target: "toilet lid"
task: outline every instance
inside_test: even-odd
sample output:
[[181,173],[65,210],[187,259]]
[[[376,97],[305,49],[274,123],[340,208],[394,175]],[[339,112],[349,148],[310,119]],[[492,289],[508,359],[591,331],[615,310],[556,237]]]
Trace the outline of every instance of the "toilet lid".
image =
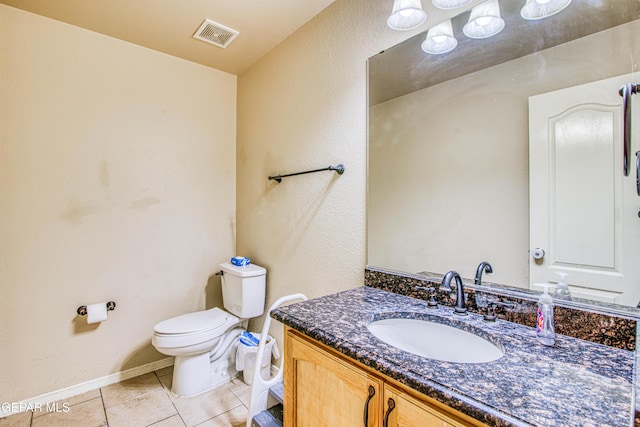
[[214,308],[209,310],[190,313],[168,319],[159,323],[154,326],[154,331],[159,334],[187,334],[197,332],[201,332],[221,326],[227,319],[230,314],[218,308]]

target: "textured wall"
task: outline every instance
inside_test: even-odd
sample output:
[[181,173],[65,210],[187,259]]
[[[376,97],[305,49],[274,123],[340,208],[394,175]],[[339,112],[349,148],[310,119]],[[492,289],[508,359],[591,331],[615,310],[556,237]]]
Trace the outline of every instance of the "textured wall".
[[[238,81],[237,192],[237,246],[239,254],[248,256],[268,269],[268,303],[285,294],[299,292],[314,297],[362,285],[366,256],[367,58],[412,35],[393,31],[385,25],[392,1],[338,0],[240,76]],[[266,180],[269,175],[313,169],[343,162],[347,171],[341,176],[327,172],[284,179],[280,184]],[[441,21],[445,13],[430,11],[427,25]]]
[[[234,252],[236,77],[81,29],[0,5],[0,237],[0,402],[15,402],[164,358],[150,344],[153,325],[163,319],[214,304],[219,298],[219,281],[209,277],[218,270],[217,264]],[[119,305],[99,327],[87,326],[84,318],[75,316],[77,306],[113,299]]]

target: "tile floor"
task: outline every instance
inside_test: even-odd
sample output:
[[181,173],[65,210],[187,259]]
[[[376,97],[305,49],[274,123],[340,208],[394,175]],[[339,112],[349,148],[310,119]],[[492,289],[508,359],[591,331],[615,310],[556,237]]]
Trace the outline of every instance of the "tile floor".
[[[58,412],[25,412],[0,419],[0,427],[145,427],[149,426],[158,427],[238,427],[246,425],[251,388],[238,378],[209,392],[193,397],[176,397],[170,391],[172,376],[172,367],[166,368],[82,394],[60,402]],[[68,403],[69,409],[65,413],[63,403]]]

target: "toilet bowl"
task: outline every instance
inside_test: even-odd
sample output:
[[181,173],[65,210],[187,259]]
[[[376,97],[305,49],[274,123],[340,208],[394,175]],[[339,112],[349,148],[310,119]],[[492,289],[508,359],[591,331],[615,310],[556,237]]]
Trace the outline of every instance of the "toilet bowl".
[[229,381],[238,374],[235,368],[235,357],[238,336],[245,330],[249,318],[263,315],[266,283],[265,278],[266,272],[264,268],[254,265],[239,267],[226,263],[222,263],[222,290],[224,306],[229,312],[216,307],[211,309],[177,316],[160,322],[154,326],[152,344],[160,353],[170,356],[175,356],[173,378],[171,391],[178,396],[195,396]]

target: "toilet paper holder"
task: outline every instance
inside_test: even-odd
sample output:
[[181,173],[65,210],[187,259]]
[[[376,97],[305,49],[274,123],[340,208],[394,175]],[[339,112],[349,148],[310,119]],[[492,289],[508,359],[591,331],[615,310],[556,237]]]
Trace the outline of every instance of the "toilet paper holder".
[[[84,305],[77,308],[77,314],[83,316],[87,314],[87,307],[88,306]],[[114,301],[110,301],[106,303],[106,305],[107,311],[111,311],[115,310],[116,304]]]

